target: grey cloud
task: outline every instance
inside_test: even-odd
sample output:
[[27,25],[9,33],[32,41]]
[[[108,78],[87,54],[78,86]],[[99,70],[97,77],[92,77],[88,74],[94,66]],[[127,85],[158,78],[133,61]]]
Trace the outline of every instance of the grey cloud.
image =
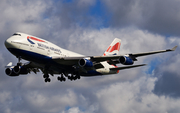
[[172,73],[165,71],[162,73],[162,77],[160,77],[156,83],[154,91],[155,94],[159,95],[163,95],[173,97],[177,98],[176,97],[180,98],[178,97],[180,97],[180,87],[179,89],[180,84],[179,82],[180,78],[179,76],[180,76],[179,74]]
[[179,98],[180,96],[180,87],[179,89],[180,82],[179,84],[180,79],[179,66],[180,62],[179,57],[180,56],[179,51],[179,47],[176,52],[176,54],[171,54],[171,56],[166,62],[162,64],[155,70],[154,75],[158,77],[158,79],[155,83],[155,86],[154,93],[158,95],[163,95],[172,97],[177,98]]
[[48,17],[57,18],[59,22],[58,26],[60,26],[60,28],[67,29],[73,27],[77,26],[75,25],[86,26],[91,25],[93,21],[93,17],[92,17],[89,15],[86,14],[88,13],[90,6],[91,8],[94,4],[95,6],[96,1],[92,0],[83,1],[81,0],[76,2],[74,1],[66,3],[64,3],[61,1],[55,2],[51,8],[50,11],[47,11],[46,16]]
[[128,26],[135,26],[142,29],[146,29],[152,32],[157,33],[164,35],[180,35],[178,29],[180,29],[180,15],[179,17],[180,12],[180,8],[179,6],[180,2],[177,0],[153,0],[149,1],[139,0],[114,0],[112,1],[108,0],[104,0],[106,1],[101,1],[105,3],[108,9],[106,10],[108,11],[111,13],[112,13],[111,27],[120,27],[120,28]]

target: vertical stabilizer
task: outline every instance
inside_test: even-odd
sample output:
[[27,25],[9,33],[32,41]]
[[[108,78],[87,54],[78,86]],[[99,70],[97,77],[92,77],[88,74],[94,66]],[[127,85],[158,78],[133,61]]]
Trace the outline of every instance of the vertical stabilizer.
[[108,48],[104,53],[103,56],[117,55],[120,49],[121,41],[120,39],[116,38],[115,38]]

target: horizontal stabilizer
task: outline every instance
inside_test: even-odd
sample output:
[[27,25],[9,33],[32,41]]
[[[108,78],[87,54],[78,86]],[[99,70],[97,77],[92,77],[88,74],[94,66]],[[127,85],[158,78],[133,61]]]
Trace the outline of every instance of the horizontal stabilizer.
[[122,67],[112,68],[109,69],[111,70],[120,70],[132,68],[143,66],[147,65],[146,64],[142,64],[140,65],[135,65]]

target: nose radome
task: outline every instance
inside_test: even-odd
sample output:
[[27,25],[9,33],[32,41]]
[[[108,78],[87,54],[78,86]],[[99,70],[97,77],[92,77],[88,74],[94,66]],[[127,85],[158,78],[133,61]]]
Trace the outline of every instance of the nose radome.
[[9,38],[7,40],[6,39],[4,43],[6,47],[7,48],[11,47],[11,42]]

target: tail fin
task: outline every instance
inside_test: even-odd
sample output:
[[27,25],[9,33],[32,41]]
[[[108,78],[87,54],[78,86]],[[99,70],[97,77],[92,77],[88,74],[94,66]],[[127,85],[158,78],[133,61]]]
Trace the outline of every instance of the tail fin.
[[120,49],[121,41],[120,39],[116,38],[115,38],[108,48],[104,53],[103,56],[117,55]]

